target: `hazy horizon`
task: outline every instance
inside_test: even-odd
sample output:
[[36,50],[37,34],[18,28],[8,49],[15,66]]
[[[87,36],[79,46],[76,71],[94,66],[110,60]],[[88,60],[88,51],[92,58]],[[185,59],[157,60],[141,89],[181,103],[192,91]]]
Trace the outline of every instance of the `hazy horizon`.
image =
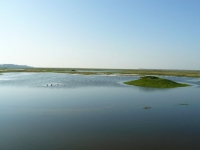
[[200,64],[199,60],[200,52],[200,32],[199,28],[200,24],[200,1],[196,0],[187,1],[185,0],[154,0],[150,1],[146,0],[110,0],[94,1],[88,0],[84,1],[78,0],[51,0],[49,1],[45,0],[41,1],[37,0],[33,1],[19,0],[2,0],[0,3],[0,51],[1,55],[0,60],[0,64],[16,64],[37,67],[68,68],[93,68],[126,69],[169,69],[200,70]]

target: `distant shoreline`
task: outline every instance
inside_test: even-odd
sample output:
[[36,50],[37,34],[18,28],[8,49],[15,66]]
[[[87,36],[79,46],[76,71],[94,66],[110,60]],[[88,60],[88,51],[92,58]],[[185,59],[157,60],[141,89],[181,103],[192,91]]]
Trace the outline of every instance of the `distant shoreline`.
[[143,75],[153,75],[168,76],[187,77],[195,77],[200,78],[200,70],[170,70],[148,69],[150,70],[142,69],[91,69],[73,68],[32,68],[10,69],[6,69],[0,68],[0,75],[1,73],[20,72],[36,72],[40,73],[44,72],[61,73],[73,74],[88,75],[124,75],[128,76]]

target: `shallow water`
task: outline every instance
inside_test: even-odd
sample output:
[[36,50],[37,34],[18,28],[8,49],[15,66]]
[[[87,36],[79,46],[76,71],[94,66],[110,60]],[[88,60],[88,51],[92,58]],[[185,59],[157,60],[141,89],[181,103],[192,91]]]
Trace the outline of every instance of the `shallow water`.
[[[122,82],[135,79],[139,77],[117,76],[92,76],[74,75],[50,73],[8,73],[0,76],[0,150],[59,150],[108,150],[112,149],[119,150],[148,150],[189,150],[200,150],[200,145],[199,141],[200,137],[200,98],[200,84],[196,78],[165,77],[172,80],[192,84],[193,86],[181,88],[169,89],[160,89],[146,88],[124,85]],[[152,107],[149,109],[142,109],[145,107]],[[179,105],[181,104],[189,104],[187,105]]]

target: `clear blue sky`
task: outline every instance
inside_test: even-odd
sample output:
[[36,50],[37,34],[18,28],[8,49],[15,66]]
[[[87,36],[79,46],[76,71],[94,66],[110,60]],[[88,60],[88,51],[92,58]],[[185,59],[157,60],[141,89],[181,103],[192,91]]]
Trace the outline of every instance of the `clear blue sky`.
[[132,69],[143,68],[178,69],[200,69],[200,0],[0,0],[0,64],[10,63],[19,64],[23,64],[38,67],[73,67],[96,68],[128,68]]

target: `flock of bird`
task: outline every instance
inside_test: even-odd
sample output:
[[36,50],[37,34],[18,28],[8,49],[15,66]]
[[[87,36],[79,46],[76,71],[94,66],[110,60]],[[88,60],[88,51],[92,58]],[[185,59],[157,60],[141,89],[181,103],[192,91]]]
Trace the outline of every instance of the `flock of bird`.
[[45,86],[60,86],[61,84],[56,83],[54,84],[48,84]]

